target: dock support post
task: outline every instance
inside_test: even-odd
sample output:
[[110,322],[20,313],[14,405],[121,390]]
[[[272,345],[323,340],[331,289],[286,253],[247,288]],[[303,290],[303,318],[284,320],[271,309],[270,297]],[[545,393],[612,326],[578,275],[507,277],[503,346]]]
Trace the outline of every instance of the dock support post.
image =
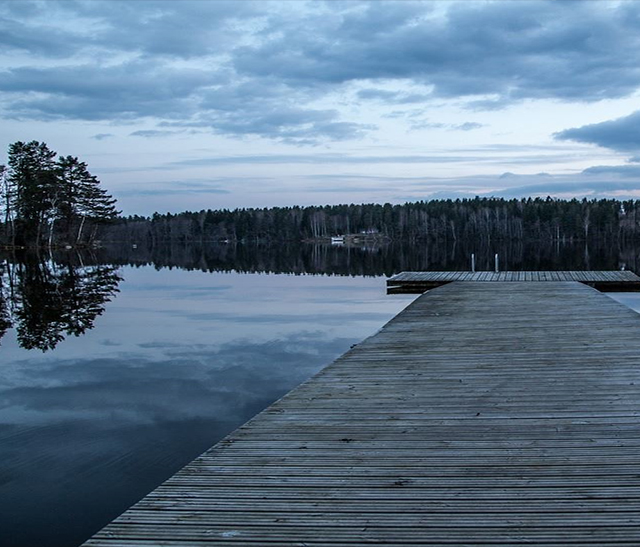
[[496,253],[494,258],[495,266],[495,273],[498,273],[499,271],[499,257],[498,253]]
[[473,252],[471,255],[471,270],[474,274],[476,270],[475,265],[475,255]]

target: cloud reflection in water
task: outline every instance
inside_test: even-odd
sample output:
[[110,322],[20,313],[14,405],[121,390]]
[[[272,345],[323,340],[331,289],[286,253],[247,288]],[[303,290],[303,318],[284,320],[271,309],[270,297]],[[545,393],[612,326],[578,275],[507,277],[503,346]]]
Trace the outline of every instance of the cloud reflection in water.
[[412,297],[386,297],[383,279],[271,275],[216,274],[124,267],[120,294],[84,336],[61,341],[55,351],[43,354],[22,350],[11,330],[3,341],[3,374],[0,383],[0,503],[4,524],[0,545],[67,546],[77,544],[207,448],[348,349],[350,345],[371,334],[408,303]]

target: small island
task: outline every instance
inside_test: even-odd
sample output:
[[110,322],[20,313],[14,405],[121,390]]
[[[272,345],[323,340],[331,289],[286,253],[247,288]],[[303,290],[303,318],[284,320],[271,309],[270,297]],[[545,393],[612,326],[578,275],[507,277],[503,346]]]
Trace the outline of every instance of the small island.
[[0,196],[3,230],[0,241],[5,248],[14,249],[27,248],[89,246],[95,242],[98,226],[118,218],[119,212],[115,206],[116,200],[101,187],[99,179],[90,173],[86,163],[73,156],[60,156],[49,148],[46,143],[33,140],[27,143],[19,141],[10,145],[8,153],[8,166],[0,165]]

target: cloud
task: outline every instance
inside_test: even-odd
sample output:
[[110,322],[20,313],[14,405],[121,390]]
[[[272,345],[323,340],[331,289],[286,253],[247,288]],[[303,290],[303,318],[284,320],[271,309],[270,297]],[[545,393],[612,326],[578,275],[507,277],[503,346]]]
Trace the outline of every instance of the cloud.
[[399,94],[398,92],[391,91],[379,89],[364,89],[357,92],[357,97],[361,99],[384,100],[382,101],[388,102],[395,101]]
[[370,100],[378,100],[385,103],[398,104],[405,104],[422,103],[428,101],[431,97],[427,94],[411,93],[383,90],[385,89],[377,89],[369,88],[358,91],[356,95],[359,99]]
[[410,128],[413,130],[438,129],[443,129],[448,127],[447,124],[436,122],[431,122],[427,120],[420,120],[416,121],[410,121]]
[[79,13],[100,22],[103,30],[98,36],[99,42],[104,48],[116,43],[119,48],[141,52],[146,56],[163,56],[187,59],[220,54],[232,43],[236,43],[246,33],[248,26],[257,26],[257,20],[266,14],[261,2],[248,0],[240,2],[229,0],[217,0],[213,2],[204,2],[197,0],[181,0],[178,4],[161,0],[148,0],[132,2],[128,0],[103,0],[98,2],[87,2],[79,7]]
[[[7,2],[0,6],[0,43],[9,49],[26,51],[49,57],[58,57],[88,50],[127,51],[139,53],[145,56],[161,56],[184,58],[214,54],[220,50],[221,45],[237,40],[245,31],[237,21],[250,22],[264,15],[261,3],[247,0],[240,2],[218,0],[214,3],[184,0],[176,4],[159,0],[141,0],[134,2],[126,0],[93,0],[89,2],[73,2],[50,0],[43,2],[23,0],[19,2]],[[185,33],[185,28],[194,30]]]
[[401,155],[395,156],[358,156],[336,153],[320,153],[318,154],[281,154],[259,155],[233,156],[207,157],[176,161],[166,165],[175,167],[194,166],[204,166],[224,164],[318,164],[322,165],[334,163],[339,164],[411,164],[470,161],[480,161],[482,156]]
[[424,113],[420,111],[415,111],[410,113],[397,112],[393,112],[385,117],[393,118],[404,117],[408,118],[409,124],[411,130],[440,129],[444,129],[450,131],[469,131],[480,128],[486,125],[475,122],[466,122],[459,124],[455,124],[439,122],[432,122],[424,118],[420,120],[420,116]]
[[162,137],[171,136],[180,133],[180,131],[156,130],[140,130],[132,132],[128,136],[134,136],[147,138]]
[[476,122],[466,122],[461,124],[453,125],[451,127],[452,130],[469,131],[476,129],[481,128],[485,126],[485,124],[478,123]]
[[[211,128],[217,132],[239,136],[253,135],[270,137],[293,143],[316,143],[323,140],[341,140],[357,138],[368,130],[374,129],[374,125],[343,121],[337,109],[317,108],[304,105],[319,96],[317,91],[300,91],[291,89],[276,81],[252,82],[248,83],[241,82],[209,89],[202,97],[197,125]],[[193,125],[192,121],[164,124],[168,126]]]
[[564,180],[552,177],[548,181],[535,184],[524,184],[510,188],[503,188],[490,194],[503,197],[548,196],[576,196],[607,197],[611,198],[615,193],[622,197],[627,196],[636,198],[640,187],[637,182],[608,180],[604,179],[588,181],[577,177],[573,180]]
[[5,110],[5,117],[19,119],[56,120],[63,119],[127,121],[161,116],[160,129],[136,131],[131,135],[145,137],[167,136],[177,132],[173,129],[207,129],[215,133],[239,136],[255,135],[296,143],[315,143],[324,140],[345,140],[359,137],[364,131],[372,129],[372,125],[341,121],[339,113],[333,109],[320,109],[296,106],[306,101],[292,93],[286,98],[286,91],[274,86],[268,90],[255,86],[229,83],[224,75],[202,69],[184,68],[167,68],[157,60],[153,62],[130,62],[105,68],[96,76],[91,65],[60,68],[18,68],[7,71],[0,79],[0,89],[11,94]]
[[310,177],[324,182],[313,192],[323,192],[329,188],[329,192],[337,193],[364,190],[371,192],[380,191],[379,181],[387,188],[396,188],[397,194],[392,198],[384,197],[394,202],[401,202],[427,199],[438,199],[473,198],[474,196],[489,197],[521,198],[531,196],[584,197],[601,198],[640,199],[640,184],[632,171],[622,172],[615,168],[597,167],[575,174],[555,175],[544,172],[532,174],[518,174],[511,172],[506,172],[499,175],[484,175],[457,177],[403,177],[353,176],[346,174],[319,175]]
[[[433,186],[440,184],[454,192],[457,197],[468,197],[473,195],[512,198],[519,198],[531,196],[552,196],[569,198],[574,197],[609,198],[613,197],[637,199],[640,195],[640,184],[635,180],[628,180],[633,178],[632,172],[624,173],[613,167],[601,166],[585,169],[581,173],[562,175],[553,175],[545,172],[525,175],[507,172],[497,176],[486,176],[445,179],[433,179],[426,182]],[[447,197],[447,190],[438,192],[440,196]]]
[[[0,4],[0,45],[17,56],[6,57],[0,77],[0,90],[4,118],[45,121],[76,120],[124,123],[153,121],[157,128],[134,131],[135,136],[156,137],[169,130],[192,129],[241,138],[257,137],[301,145],[360,139],[377,127],[353,117],[349,107],[371,104],[379,109],[396,105],[433,104],[434,100],[452,99],[471,110],[495,110],[526,99],[550,99],[592,101],[629,96],[640,87],[640,5],[636,3],[558,2],[301,2],[218,2],[184,1],[173,3],[159,0],[70,2],[49,0],[45,3],[25,1]],[[437,126],[428,121],[411,120],[411,113],[400,113],[409,118],[412,129],[445,128],[467,132],[480,126],[474,122]]]
[[640,150],[640,111],[636,111],[628,116],[600,123],[592,124],[580,127],[567,129],[555,134],[554,137],[560,140],[568,140],[592,144],[622,152],[634,152]]
[[[309,106],[319,93],[301,93],[268,78],[247,78],[235,73],[229,62],[235,47],[259,32],[266,13],[262,2],[214,2],[183,1],[178,5],[161,1],[68,3],[51,0],[47,5],[50,22],[38,16],[37,4],[26,2],[23,9],[0,8],[4,21],[17,34],[6,37],[9,47],[38,55],[65,57],[65,63],[48,62],[9,66],[0,76],[5,117],[22,120],[100,120],[124,122],[155,118],[159,123],[159,129],[135,132],[135,136],[152,137],[166,135],[161,126],[205,129],[215,133],[240,137],[257,136],[298,144],[314,144],[324,141],[355,139],[375,126],[342,119],[336,110]],[[272,4],[270,18],[279,19],[279,10]],[[71,27],[87,28],[82,36]]]
[[[491,96],[492,107],[527,98],[552,98],[590,101],[630,95],[640,84],[637,53],[640,42],[637,20],[638,6],[631,3],[615,6],[589,2],[568,4],[560,2],[454,2],[446,4],[446,15],[432,18],[429,5],[412,5],[393,18],[388,15],[398,3],[370,2],[350,10],[351,4],[335,10],[328,4],[322,21],[317,11],[301,15],[297,25],[287,24],[284,32],[272,33],[273,38],[238,49],[234,57],[234,66],[238,72],[256,77],[275,76],[294,87],[344,83],[353,81],[402,80],[433,86],[433,95],[441,97]],[[374,90],[366,90],[359,97],[396,101],[397,96]]]
[[137,119],[163,112],[163,117],[180,117],[191,114],[195,110],[194,95],[200,88],[224,82],[219,75],[203,69],[181,68],[170,68],[157,61],[147,61],[128,62],[98,69],[93,65],[87,64],[72,66],[40,68],[23,67],[8,70],[0,75],[0,90],[9,94],[4,116],[19,119],[39,119],[118,120]]
[[182,196],[192,194],[229,194],[230,190],[220,187],[217,183],[209,181],[172,181],[156,185],[152,188],[127,188],[119,191],[118,195],[122,197],[139,197],[152,196],[156,197],[163,196]]
[[[640,180],[640,165],[621,165],[619,166],[594,166],[586,169],[581,173],[588,175],[595,175],[599,176],[604,175],[614,175],[627,178],[628,177]],[[635,184],[640,187],[640,182]]]
[[[59,24],[64,18],[60,12],[63,5],[52,2],[45,7],[49,16],[48,20],[42,17],[42,5],[27,0],[19,2],[5,2],[0,5],[0,44],[5,51],[18,52],[22,51],[41,56],[52,58],[59,58],[73,55],[77,48],[81,47],[91,40],[90,36],[81,34],[77,26],[74,30]],[[78,14],[74,13],[70,16],[76,18]]]
[[91,137],[92,139],[100,141],[103,140],[110,138],[112,138],[114,135],[110,133],[98,133],[100,134],[96,134]]
[[515,102],[510,97],[502,97],[500,98],[475,100],[467,102],[464,106],[465,109],[473,111],[494,111],[503,110]]
[[307,143],[314,143],[323,138],[331,140],[343,140],[358,137],[364,130],[373,128],[373,126],[339,121],[339,113],[334,110],[319,110],[266,102],[257,101],[252,103],[247,101],[237,109],[227,108],[220,104],[213,108],[209,116],[209,120],[204,122],[215,130],[226,134],[267,136],[294,143],[300,142]]

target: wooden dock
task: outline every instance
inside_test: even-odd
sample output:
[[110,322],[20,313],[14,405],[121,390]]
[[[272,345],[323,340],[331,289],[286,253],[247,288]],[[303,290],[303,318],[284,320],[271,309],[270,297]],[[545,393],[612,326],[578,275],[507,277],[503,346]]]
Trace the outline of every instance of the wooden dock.
[[640,315],[580,282],[452,282],[420,297],[384,327],[203,454],[84,544],[94,547],[241,545],[339,547],[360,545],[483,546],[541,545],[551,547],[586,545],[640,545]]
[[401,293],[420,294],[428,290],[456,281],[503,282],[521,282],[576,281],[593,287],[600,291],[609,292],[623,291],[628,292],[640,292],[640,277],[631,271],[616,271],[512,271],[496,272],[484,271],[480,272],[460,271],[432,271],[402,272],[393,276],[387,280],[388,294],[394,294]]

